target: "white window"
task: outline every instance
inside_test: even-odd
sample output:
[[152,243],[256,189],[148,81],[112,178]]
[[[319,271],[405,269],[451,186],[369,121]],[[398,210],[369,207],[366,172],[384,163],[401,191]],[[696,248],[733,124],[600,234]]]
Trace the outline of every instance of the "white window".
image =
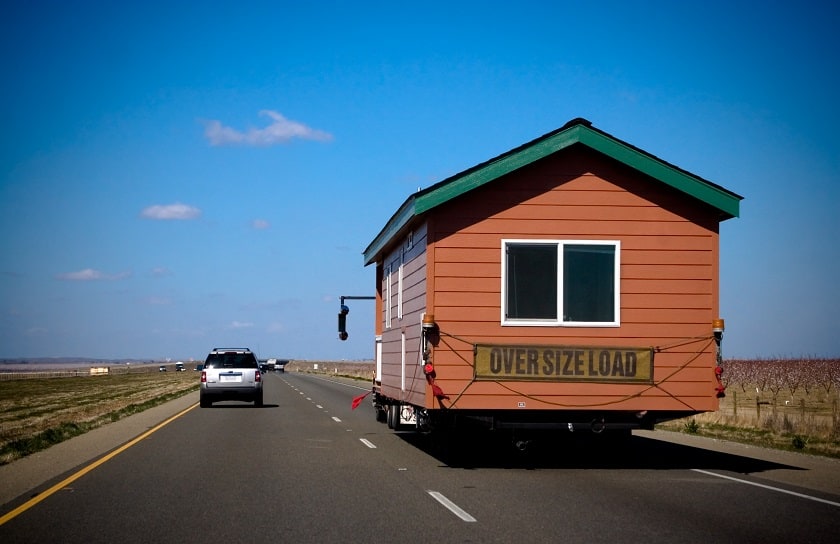
[[402,321],[403,317],[403,282],[404,260],[404,252],[401,252],[401,256],[400,263],[398,269],[397,303],[397,318]]
[[401,390],[406,392],[406,335],[404,330],[401,333]]
[[385,287],[386,293],[385,297],[386,299],[385,308],[385,327],[389,329],[392,327],[392,266],[388,264],[385,276]]
[[502,324],[529,326],[618,326],[620,322],[620,242],[593,240],[502,240]]

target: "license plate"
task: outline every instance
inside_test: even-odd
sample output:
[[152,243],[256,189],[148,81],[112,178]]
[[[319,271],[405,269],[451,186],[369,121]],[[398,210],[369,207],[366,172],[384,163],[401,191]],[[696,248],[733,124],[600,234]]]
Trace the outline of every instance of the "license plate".
[[222,382],[241,382],[241,375],[220,375],[219,377],[219,381]]

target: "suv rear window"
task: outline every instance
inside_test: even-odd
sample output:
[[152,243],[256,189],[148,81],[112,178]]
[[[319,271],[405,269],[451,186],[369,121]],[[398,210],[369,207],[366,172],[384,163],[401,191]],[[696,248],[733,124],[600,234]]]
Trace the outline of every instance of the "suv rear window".
[[223,353],[212,353],[208,355],[205,364],[206,368],[258,368],[258,363],[256,358],[253,353],[246,353],[227,352]]

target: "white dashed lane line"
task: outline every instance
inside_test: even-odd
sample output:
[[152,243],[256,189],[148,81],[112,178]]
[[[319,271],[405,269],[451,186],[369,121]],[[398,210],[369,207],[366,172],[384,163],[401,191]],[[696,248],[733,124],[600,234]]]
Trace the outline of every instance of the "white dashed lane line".
[[[471,515],[449,499],[439,492],[431,490],[427,490],[428,494],[464,522],[476,522],[477,520]],[[360,442],[370,449],[377,449],[377,446],[367,439],[359,438]],[[339,424],[343,421],[339,418],[333,415],[331,419]],[[299,392],[300,396],[306,394],[293,386],[294,390]],[[314,405],[319,409],[325,409],[319,404]],[[315,402],[309,397],[305,397],[310,402]]]
[[776,487],[758,483],[739,478],[734,477],[699,469],[691,469],[692,471],[704,474],[710,476],[724,479],[769,490],[790,495],[809,500],[826,504],[833,506],[840,507],[840,503],[804,494],[791,491]]
[[476,522],[476,519],[442,494],[436,491],[427,490],[427,493],[462,520],[466,522]]

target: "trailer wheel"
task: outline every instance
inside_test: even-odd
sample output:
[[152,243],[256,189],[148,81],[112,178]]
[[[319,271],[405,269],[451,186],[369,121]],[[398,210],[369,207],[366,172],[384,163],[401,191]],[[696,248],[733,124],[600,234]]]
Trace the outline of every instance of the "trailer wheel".
[[387,424],[389,429],[396,430],[399,423],[399,406],[395,404],[390,404],[387,408]]
[[377,422],[385,422],[387,419],[387,412],[384,408],[377,406],[375,409],[375,418]]

